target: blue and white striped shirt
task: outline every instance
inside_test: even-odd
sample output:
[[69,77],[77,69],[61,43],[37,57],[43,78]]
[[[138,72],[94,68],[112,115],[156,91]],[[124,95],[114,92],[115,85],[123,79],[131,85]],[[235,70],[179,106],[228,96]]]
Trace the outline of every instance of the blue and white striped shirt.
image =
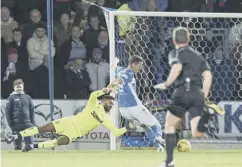
[[134,73],[131,69],[127,68],[118,67],[116,70],[116,77],[121,79],[122,81],[122,85],[119,87],[118,92],[118,97],[119,107],[131,107],[136,106],[139,104],[141,104],[141,102],[138,97],[136,91],[136,83],[134,75]]

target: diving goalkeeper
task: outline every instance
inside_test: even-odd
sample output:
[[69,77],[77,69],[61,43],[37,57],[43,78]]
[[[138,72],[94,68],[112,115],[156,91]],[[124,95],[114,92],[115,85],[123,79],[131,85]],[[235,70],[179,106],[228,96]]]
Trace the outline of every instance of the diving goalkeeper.
[[81,112],[74,116],[65,117],[51,122],[43,126],[39,127],[32,127],[25,130],[21,131],[16,135],[11,135],[6,138],[7,143],[11,143],[19,137],[25,137],[48,132],[56,133],[59,137],[57,139],[41,142],[37,144],[27,146],[23,151],[25,152],[33,149],[34,148],[50,148],[55,147],[59,145],[66,145],[74,141],[78,138],[86,134],[96,128],[102,125],[109,129],[115,136],[119,136],[123,134],[128,130],[130,130],[135,127],[131,125],[133,124],[128,124],[126,127],[119,129],[114,126],[109,115],[108,114],[114,104],[114,98],[107,94],[111,92],[111,89],[105,88],[101,90],[96,91],[91,94],[87,105],[85,109]]

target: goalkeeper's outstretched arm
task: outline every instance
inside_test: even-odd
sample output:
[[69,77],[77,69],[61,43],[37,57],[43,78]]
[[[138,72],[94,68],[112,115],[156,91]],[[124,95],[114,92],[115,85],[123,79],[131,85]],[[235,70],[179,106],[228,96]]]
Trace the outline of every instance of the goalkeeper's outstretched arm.
[[106,115],[106,118],[102,124],[103,125],[110,130],[113,135],[117,137],[123,135],[125,132],[130,131],[135,131],[136,129],[135,125],[131,122],[127,123],[125,127],[121,128],[117,128],[113,123],[110,117],[111,116]]
[[127,133],[127,129],[125,128],[120,128],[120,129],[116,127],[115,126],[110,118],[107,118],[107,120],[106,118],[102,124],[103,125],[110,130],[113,135],[116,136],[120,136],[124,134],[126,131]]

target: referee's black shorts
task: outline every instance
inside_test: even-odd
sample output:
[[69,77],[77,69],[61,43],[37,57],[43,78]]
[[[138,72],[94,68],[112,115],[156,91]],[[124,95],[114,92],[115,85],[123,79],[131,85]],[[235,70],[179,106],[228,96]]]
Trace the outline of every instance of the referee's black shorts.
[[190,89],[192,90],[186,91],[185,88],[178,88],[174,91],[172,96],[171,98],[171,102],[168,106],[168,110],[174,115],[178,117],[183,118],[186,112],[190,112],[189,113],[191,119],[197,116],[201,116],[203,114],[204,110],[205,101],[203,93],[199,87],[195,88]]

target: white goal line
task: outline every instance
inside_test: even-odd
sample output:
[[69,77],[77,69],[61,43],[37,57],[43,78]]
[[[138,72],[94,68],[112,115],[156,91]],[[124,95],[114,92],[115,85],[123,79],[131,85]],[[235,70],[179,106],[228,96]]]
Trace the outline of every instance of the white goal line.
[[157,12],[133,11],[128,11],[116,10],[114,11],[108,11],[111,13],[115,16],[119,15],[134,16],[156,16],[173,17],[189,17],[194,18],[199,17],[216,18],[242,18],[242,13],[207,13],[189,12]]

